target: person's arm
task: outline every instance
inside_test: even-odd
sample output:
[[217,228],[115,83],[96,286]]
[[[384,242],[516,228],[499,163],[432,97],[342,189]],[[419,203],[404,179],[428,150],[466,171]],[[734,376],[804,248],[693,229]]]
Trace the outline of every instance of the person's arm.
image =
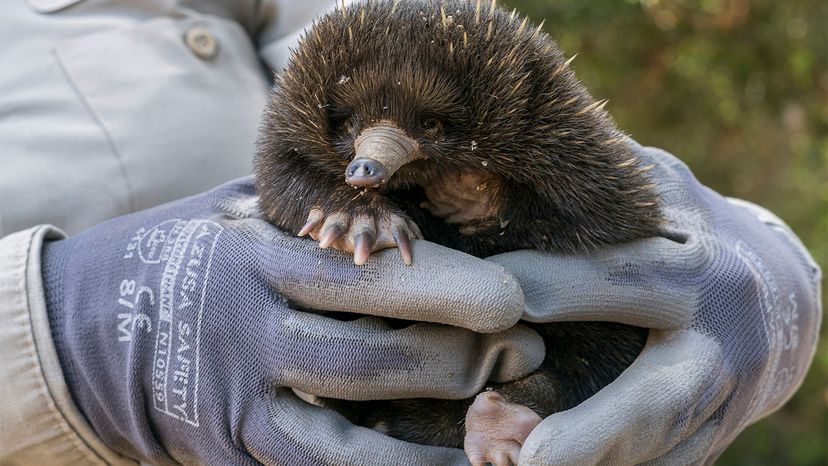
[[[257,17],[259,22],[254,32],[254,36],[259,48],[259,54],[270,70],[279,73],[286,64],[291,50],[296,48],[299,38],[305,29],[316,18],[327,11],[342,3],[341,0],[313,0],[305,1],[283,0],[258,1]],[[354,0],[345,0],[346,5]]]
[[0,238],[0,323],[0,380],[4,380],[0,387],[0,463],[14,465],[45,464],[138,464],[135,460],[128,459],[111,450],[100,441],[73,403],[64,381],[50,333],[41,276],[41,245],[46,240],[54,240],[64,237],[62,233],[50,227],[40,226]]

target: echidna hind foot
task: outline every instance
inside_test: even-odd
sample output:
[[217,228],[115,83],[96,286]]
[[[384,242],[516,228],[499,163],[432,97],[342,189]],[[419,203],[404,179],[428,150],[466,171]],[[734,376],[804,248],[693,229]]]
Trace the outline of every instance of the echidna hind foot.
[[500,394],[494,391],[486,391],[477,395],[466,415],[465,424],[466,433],[463,447],[472,466],[482,466],[488,463],[497,466],[507,466],[518,464],[521,448],[524,442],[531,432],[542,420],[537,414],[527,407],[506,401]]

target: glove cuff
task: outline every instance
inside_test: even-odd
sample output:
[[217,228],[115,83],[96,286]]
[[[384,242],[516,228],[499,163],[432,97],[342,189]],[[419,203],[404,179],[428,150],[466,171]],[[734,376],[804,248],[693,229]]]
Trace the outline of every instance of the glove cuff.
[[70,357],[71,351],[67,344],[68,336],[66,313],[64,302],[64,296],[65,271],[74,242],[71,238],[57,241],[44,241],[41,252],[41,274],[47,315],[53,343],[68,387],[73,387],[76,379],[76,368]]
[[41,272],[41,245],[44,240],[57,239],[63,235],[59,230],[41,226],[13,234],[0,239],[0,321],[5,322],[0,328],[0,350],[4,351],[0,363],[0,375],[3,379],[0,389],[0,419],[12,421],[0,423],[0,444],[4,447],[0,457],[0,463],[23,464],[134,464],[111,450],[100,441],[79,412],[69,396],[52,342],[43,298]]

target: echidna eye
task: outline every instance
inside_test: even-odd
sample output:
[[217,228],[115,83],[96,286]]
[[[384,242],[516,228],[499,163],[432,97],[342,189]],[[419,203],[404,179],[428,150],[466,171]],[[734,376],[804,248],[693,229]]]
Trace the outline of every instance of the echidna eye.
[[344,119],[343,118],[340,128],[343,133],[349,134],[353,134],[355,127],[353,117],[348,117]]
[[425,117],[420,120],[419,124],[419,128],[425,132],[434,133],[438,132],[441,128],[441,124],[439,120],[433,117]]

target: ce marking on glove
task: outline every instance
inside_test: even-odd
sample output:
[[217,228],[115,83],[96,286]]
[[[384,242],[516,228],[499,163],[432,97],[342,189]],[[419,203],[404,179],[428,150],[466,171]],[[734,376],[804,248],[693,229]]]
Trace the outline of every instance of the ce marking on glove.
[[217,241],[223,230],[223,226],[208,220],[193,220],[176,219],[163,222],[150,228],[140,228],[129,241],[123,259],[129,264],[136,264],[144,273],[144,281],[126,278],[120,282],[118,304],[125,312],[118,313],[118,326],[119,342],[134,344],[146,335],[154,340],[152,359],[153,405],[155,409],[183,422],[198,427],[198,388],[200,340],[211,260]]
[[152,289],[146,286],[138,286],[134,280],[123,279],[119,288],[120,297],[117,304],[130,310],[130,313],[122,312],[117,314],[118,323],[118,342],[131,342],[136,329],[143,329],[148,333],[152,331],[152,321],[148,315],[140,312],[142,305],[147,305],[153,309],[155,305],[155,298]]

